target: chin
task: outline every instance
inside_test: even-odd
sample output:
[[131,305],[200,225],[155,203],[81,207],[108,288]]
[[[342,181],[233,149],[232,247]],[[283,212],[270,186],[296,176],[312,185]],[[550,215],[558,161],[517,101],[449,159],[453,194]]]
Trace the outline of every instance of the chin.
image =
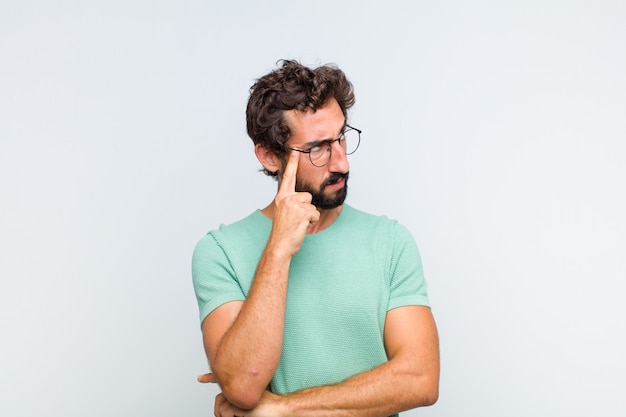
[[329,210],[334,209],[342,205],[346,199],[347,193],[347,187],[342,188],[344,189],[338,191],[336,196],[332,198],[323,194],[322,195],[318,194],[313,196],[311,203],[317,208],[321,210]]

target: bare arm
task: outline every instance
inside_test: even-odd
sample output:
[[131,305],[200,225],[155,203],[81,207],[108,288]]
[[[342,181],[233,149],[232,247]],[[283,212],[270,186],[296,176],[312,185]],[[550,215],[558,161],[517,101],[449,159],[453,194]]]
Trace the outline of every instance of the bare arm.
[[[287,283],[283,269],[262,258],[246,301],[234,301],[218,307],[205,318],[202,325],[204,344],[211,368],[225,395],[235,404],[245,409],[254,407],[269,383],[279,361],[282,347],[284,315],[284,305]],[[288,263],[283,267],[288,269]]]
[[295,181],[299,154],[292,151],[274,202],[274,215],[271,234],[260,260],[246,300],[227,303],[217,308],[204,319],[202,327],[205,348],[214,375],[228,401],[244,410],[255,407],[269,383],[277,367],[281,355],[289,268],[291,259],[299,249],[310,224],[318,220],[320,214],[311,203],[311,194],[295,192]]
[[[434,404],[438,397],[439,371],[439,355],[437,330],[430,309],[417,306],[408,306],[395,309],[388,312],[385,324],[385,340],[389,361],[371,370],[354,376],[338,384],[311,388],[281,396],[265,392],[257,408],[243,414],[250,417],[265,417],[288,416],[306,417],[343,416],[386,416],[416,407]],[[242,411],[218,395],[216,399],[216,417],[231,417],[235,415],[242,415]]]

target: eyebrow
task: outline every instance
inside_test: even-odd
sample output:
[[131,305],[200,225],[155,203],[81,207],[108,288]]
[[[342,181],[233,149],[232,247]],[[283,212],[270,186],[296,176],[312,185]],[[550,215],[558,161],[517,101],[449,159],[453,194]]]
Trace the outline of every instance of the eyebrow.
[[[320,145],[324,143],[336,140],[338,138],[324,138],[326,139],[321,139],[308,142],[304,143],[302,146],[308,148],[306,149],[316,146]],[[339,136],[344,132],[347,126],[347,121],[345,118],[344,121],[343,125],[340,130]]]

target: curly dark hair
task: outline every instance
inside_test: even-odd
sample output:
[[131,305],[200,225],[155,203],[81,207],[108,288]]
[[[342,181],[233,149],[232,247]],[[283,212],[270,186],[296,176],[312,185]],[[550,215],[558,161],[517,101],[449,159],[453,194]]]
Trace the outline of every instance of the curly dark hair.
[[[301,111],[311,110],[315,111],[324,105],[330,98],[335,98],[346,118],[348,109],[354,105],[355,99],[352,85],[345,76],[344,72],[332,64],[328,64],[312,69],[292,60],[279,60],[280,67],[257,80],[250,89],[250,95],[246,112],[247,133],[255,144],[260,144],[283,159],[286,154],[285,144],[290,136],[290,130],[283,117],[284,111],[295,109]],[[262,169],[265,174],[276,177],[277,173]]]

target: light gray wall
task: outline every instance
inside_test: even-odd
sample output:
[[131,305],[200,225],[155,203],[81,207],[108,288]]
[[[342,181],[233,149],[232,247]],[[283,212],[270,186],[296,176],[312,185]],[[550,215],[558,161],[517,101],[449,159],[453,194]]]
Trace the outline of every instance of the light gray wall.
[[357,100],[350,122],[364,131],[361,149],[352,158],[351,205],[398,219],[412,231],[422,251],[433,307],[441,334],[442,372],[439,404],[406,416],[625,416],[623,376],[626,372],[624,281],[626,277],[626,3],[619,1],[356,1],[276,2],[136,1],[79,2],[2,1],[0,13],[0,416],[210,416],[216,388],[195,383],[196,375],[206,370],[190,276],[190,255],[197,240],[209,229],[235,220],[272,200],[275,184],[259,172],[243,122],[248,86],[281,58],[296,58],[307,64],[334,62],[344,69],[356,86]]

